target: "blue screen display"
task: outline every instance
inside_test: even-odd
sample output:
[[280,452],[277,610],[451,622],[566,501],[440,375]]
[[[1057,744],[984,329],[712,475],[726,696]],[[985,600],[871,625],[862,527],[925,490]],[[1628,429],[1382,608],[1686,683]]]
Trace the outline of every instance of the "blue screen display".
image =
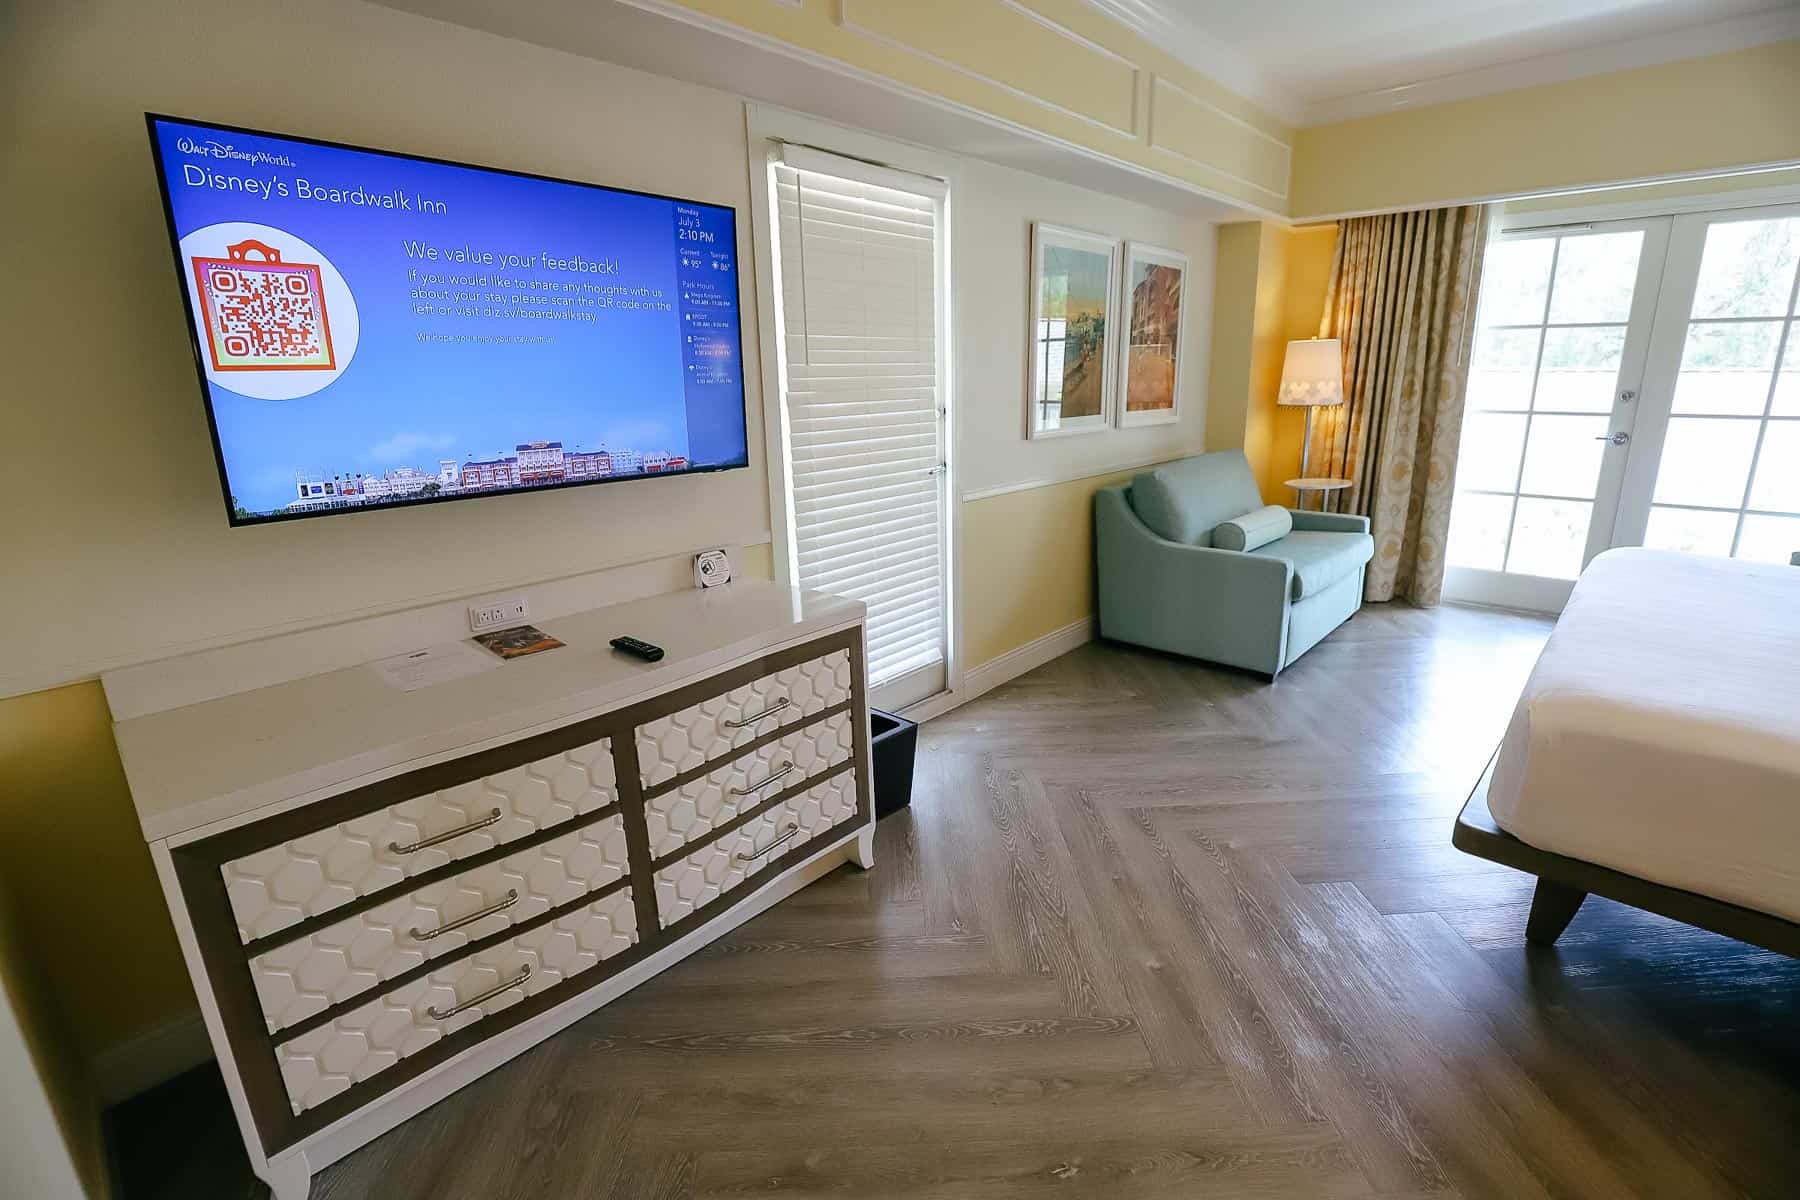
[[152,116],[149,124],[216,447],[235,524],[670,473],[747,465],[735,222],[732,208]]

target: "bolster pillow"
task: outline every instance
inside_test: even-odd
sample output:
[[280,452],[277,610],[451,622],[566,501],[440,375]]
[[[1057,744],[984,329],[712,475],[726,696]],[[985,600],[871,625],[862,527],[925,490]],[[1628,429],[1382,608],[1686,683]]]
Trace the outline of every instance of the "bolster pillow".
[[1253,550],[1282,538],[1293,530],[1292,514],[1284,507],[1269,505],[1217,525],[1213,532],[1213,543],[1216,548],[1243,551]]

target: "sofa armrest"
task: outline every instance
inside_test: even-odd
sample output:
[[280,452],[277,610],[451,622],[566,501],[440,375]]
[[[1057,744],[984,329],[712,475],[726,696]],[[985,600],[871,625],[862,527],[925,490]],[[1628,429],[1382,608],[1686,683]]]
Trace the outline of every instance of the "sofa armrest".
[[1122,487],[1096,492],[1096,550],[1102,635],[1108,637],[1273,673],[1281,666],[1293,565],[1279,558],[1171,542],[1156,535],[1132,513]]
[[1366,515],[1346,514],[1289,508],[1293,521],[1293,529],[1299,531],[1312,531],[1370,533],[1370,520]]

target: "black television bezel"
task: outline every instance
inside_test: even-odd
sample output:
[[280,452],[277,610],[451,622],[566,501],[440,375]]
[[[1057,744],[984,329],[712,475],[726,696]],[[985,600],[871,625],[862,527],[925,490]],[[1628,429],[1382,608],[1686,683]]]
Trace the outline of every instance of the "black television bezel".
[[[715,202],[434,157],[147,111],[145,122],[192,355],[198,381],[222,497],[230,527],[239,528],[338,516],[363,515],[399,509],[549,492],[652,479],[711,474],[748,468],[750,436],[743,352],[742,255],[737,206]],[[734,278],[738,285],[737,353],[739,406],[743,430],[743,453],[740,460],[670,471],[522,486],[477,493],[413,498],[370,505],[344,506],[316,511],[239,517],[232,501],[231,486],[217,426],[198,333],[198,323],[181,262],[180,240],[157,130],[157,121],[249,136],[273,138],[298,143],[552,183],[723,210],[732,216]]]

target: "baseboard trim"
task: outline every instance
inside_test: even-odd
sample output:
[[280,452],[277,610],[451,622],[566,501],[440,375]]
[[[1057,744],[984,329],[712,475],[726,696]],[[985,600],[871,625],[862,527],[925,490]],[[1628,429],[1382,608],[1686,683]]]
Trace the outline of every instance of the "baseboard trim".
[[110,1106],[131,1098],[208,1061],[213,1057],[213,1050],[200,1014],[193,1012],[153,1028],[102,1052],[93,1059],[91,1069],[97,1097],[103,1106]]
[[1045,634],[965,672],[961,687],[922,700],[902,710],[901,714],[910,720],[922,723],[943,715],[997,687],[1063,655],[1094,639],[1097,634],[1095,617],[1087,617]]

